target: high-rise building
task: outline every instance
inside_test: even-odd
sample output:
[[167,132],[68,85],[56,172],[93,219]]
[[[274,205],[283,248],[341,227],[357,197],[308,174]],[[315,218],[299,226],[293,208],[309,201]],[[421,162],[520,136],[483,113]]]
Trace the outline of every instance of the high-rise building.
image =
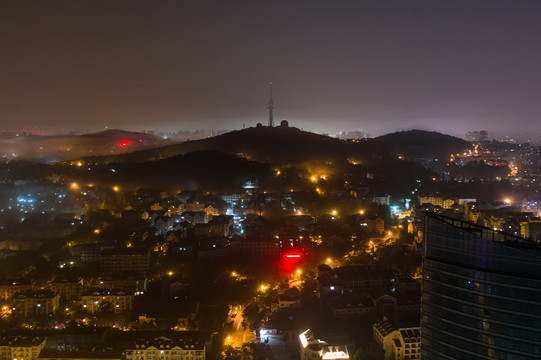
[[424,253],[421,317],[421,359],[541,359],[541,244],[470,223],[430,213],[426,218],[426,237]]

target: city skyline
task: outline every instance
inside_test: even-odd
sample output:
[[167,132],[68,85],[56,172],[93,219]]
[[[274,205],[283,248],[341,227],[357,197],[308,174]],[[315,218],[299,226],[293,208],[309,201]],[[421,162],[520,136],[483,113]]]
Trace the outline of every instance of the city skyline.
[[1,61],[3,68],[0,119],[2,127],[43,127],[95,131],[108,127],[132,130],[235,129],[267,122],[268,82],[274,85],[275,120],[285,118],[294,126],[318,132],[361,129],[376,135],[398,130],[418,128],[462,136],[467,131],[486,129],[493,133],[539,131],[538,83],[536,65],[541,53],[537,40],[541,27],[537,18],[541,5],[534,2],[513,3],[509,1],[435,3],[427,1],[400,3],[368,1],[352,4],[331,4],[325,1],[254,3],[243,2],[209,3],[131,1],[128,6],[124,3],[59,1],[47,3],[28,1],[0,5],[3,16],[0,39],[7,54]]

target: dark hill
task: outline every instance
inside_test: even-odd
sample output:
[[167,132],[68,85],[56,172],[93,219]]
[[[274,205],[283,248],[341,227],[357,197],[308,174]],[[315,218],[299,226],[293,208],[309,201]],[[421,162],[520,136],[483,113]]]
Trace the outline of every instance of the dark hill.
[[446,158],[451,154],[462,153],[464,149],[471,148],[471,143],[456,137],[436,132],[431,132],[420,130],[410,130],[408,131],[398,132],[385,135],[377,138],[371,139],[367,145],[374,150],[385,151],[411,158],[428,158],[441,157]]
[[230,132],[225,134],[210,138],[191,141],[159,148],[138,151],[128,154],[90,158],[86,161],[99,163],[116,162],[142,162],[166,158],[195,151],[219,151],[253,160],[264,162],[296,164],[311,160],[317,157],[321,159],[334,158],[338,154],[342,155],[347,152],[348,144],[343,141],[325,136],[303,131],[296,128],[279,128],[259,127]]
[[356,142],[341,140],[300,130],[296,128],[279,128],[259,127],[230,132],[219,136],[151,149],[138,151],[132,153],[113,156],[95,157],[86,161],[97,163],[124,162],[144,162],[166,158],[195,151],[219,151],[257,161],[283,165],[297,165],[305,163],[342,162],[351,157],[365,163],[370,163],[375,159],[379,160],[390,156],[403,155],[410,158],[421,157],[431,157],[436,154],[449,155],[470,147],[470,143],[454,137],[438,133],[417,130],[395,133],[366,141]]
[[[228,191],[239,188],[245,180],[256,179],[263,179],[272,175],[272,167],[268,164],[264,164],[240,158],[236,156],[221,152],[209,151],[196,151],[182,155],[178,155],[165,159],[140,163],[113,163],[97,168],[92,173],[84,175],[99,184],[108,184],[115,183],[132,188],[136,188],[144,186],[162,188],[174,188],[191,189],[202,188],[215,191]],[[115,169],[114,173],[110,171],[111,167]]]

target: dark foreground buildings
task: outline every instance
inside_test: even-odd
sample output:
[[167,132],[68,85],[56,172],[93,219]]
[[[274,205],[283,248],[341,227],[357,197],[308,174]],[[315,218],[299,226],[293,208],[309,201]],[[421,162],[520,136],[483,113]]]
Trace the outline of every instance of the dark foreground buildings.
[[421,351],[423,360],[436,359],[541,359],[541,245],[476,225],[434,214],[427,215],[421,319]]

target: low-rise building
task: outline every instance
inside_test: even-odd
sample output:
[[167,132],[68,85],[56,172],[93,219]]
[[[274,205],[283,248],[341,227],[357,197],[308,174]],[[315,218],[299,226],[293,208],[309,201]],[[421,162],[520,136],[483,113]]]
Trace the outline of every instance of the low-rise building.
[[200,212],[186,211],[181,214],[180,221],[185,221],[189,223],[194,226],[197,224],[205,223],[206,221],[206,216],[205,212]]
[[86,349],[64,350],[49,349],[43,349],[39,356],[37,360],[122,360],[122,350],[100,349]]
[[300,294],[299,290],[295,287],[292,287],[283,293],[278,295],[278,306],[280,309],[291,308],[296,308],[300,306]]
[[100,263],[100,255],[103,249],[113,248],[113,244],[90,243],[92,244],[85,244],[75,245],[69,248],[71,256],[84,263]]
[[265,256],[272,257],[280,255],[280,249],[279,242],[274,239],[244,240],[237,241],[232,245],[236,247],[242,252],[248,255],[259,256]]
[[121,289],[106,290],[102,289],[95,289],[89,291],[82,296],[83,309],[91,312],[92,313],[106,309],[115,313],[119,313],[131,310],[133,301],[133,294]]
[[96,287],[112,290],[113,289],[123,289],[126,291],[135,295],[140,295],[146,292],[147,288],[147,278],[145,275],[136,273],[121,273],[115,273],[108,275],[104,275],[99,277],[96,283]]
[[211,237],[209,238],[218,237],[227,237],[231,235],[230,230],[230,222],[228,218],[224,218],[211,219],[208,223],[195,224],[194,228],[194,232],[196,237]]
[[25,336],[2,336],[0,339],[0,360],[37,360],[39,355],[45,344],[45,338],[41,337]]
[[433,194],[435,195],[421,196],[419,198],[419,204],[421,205],[428,204],[432,204],[432,205],[441,207],[443,209],[452,209],[456,201],[452,198],[448,198],[438,194]]
[[420,328],[405,328],[398,330],[400,336],[394,337],[391,346],[391,360],[416,360],[420,359],[421,354],[420,349]]
[[345,360],[349,359],[349,353],[346,345],[331,345],[324,341],[315,338],[309,329],[299,335],[299,337],[301,344],[300,356],[301,360]]
[[376,307],[373,300],[368,296],[360,296],[349,294],[330,293],[323,298],[323,302],[328,308],[333,316],[338,317],[344,317],[365,316],[374,314],[376,310]]
[[359,225],[364,232],[369,233],[376,233],[380,234],[384,233],[385,229],[385,223],[384,219],[377,216],[367,216],[369,217],[365,217],[361,218]]
[[175,330],[186,330],[189,324],[195,320],[199,312],[200,306],[198,302],[188,301],[179,301],[174,300],[170,301],[163,301],[153,302],[145,304],[143,311],[139,316],[139,322],[144,323],[155,323],[160,320],[167,320],[172,319],[176,320]]
[[102,274],[110,274],[122,272],[134,272],[142,274],[148,273],[150,264],[150,249],[143,247],[132,247],[128,248],[115,248],[105,249],[101,252],[100,267]]
[[332,268],[326,264],[318,266],[318,281],[320,294],[326,294],[332,291],[342,294],[359,294],[371,291],[373,289],[382,289],[393,290],[395,279],[395,275],[393,271],[382,269],[377,269],[362,265],[354,266],[347,266]]
[[179,339],[169,339],[165,337],[161,337],[153,340],[143,340],[135,341],[132,346],[125,350],[125,360],[205,360],[206,358],[207,342],[196,339],[185,338]]
[[383,350],[385,360],[413,360],[420,359],[420,327],[398,328],[395,323],[385,318],[383,321],[375,323],[373,326],[373,336],[375,341],[379,348]]
[[11,280],[9,279],[0,280],[0,299],[7,300],[13,297],[17,293],[27,291],[33,289],[33,283],[27,280],[15,279]]
[[54,313],[58,309],[60,300],[60,295],[54,291],[48,290],[36,290],[38,291],[29,290],[24,292],[16,293],[11,300],[14,315],[20,315],[27,316],[32,314],[47,315]]
[[67,300],[74,300],[79,298],[81,294],[83,282],[82,278],[57,277],[50,285],[51,289],[59,294],[62,299]]

